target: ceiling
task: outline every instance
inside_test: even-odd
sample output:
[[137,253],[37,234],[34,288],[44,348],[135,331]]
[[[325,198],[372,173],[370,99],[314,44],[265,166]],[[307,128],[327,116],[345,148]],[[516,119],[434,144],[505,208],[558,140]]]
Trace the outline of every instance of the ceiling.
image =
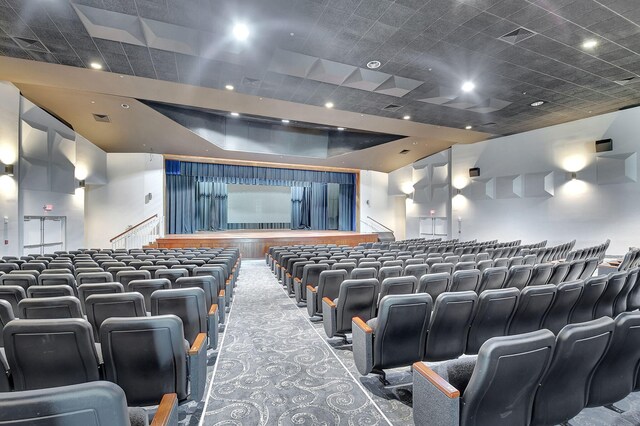
[[[0,56],[40,62],[37,66],[27,67],[20,61],[0,61],[0,77],[16,82],[28,97],[78,127],[86,128],[86,138],[99,132],[89,128],[85,103],[76,107],[68,104],[104,95],[105,105],[114,99],[129,97],[290,119],[295,115],[302,121],[404,135],[410,138],[370,149],[375,170],[387,170],[454,143],[470,143],[493,136],[517,133],[608,112],[636,104],[640,98],[640,1],[636,0],[207,0],[75,0],[0,0]],[[103,149],[121,151],[136,144],[134,132],[114,121],[120,140],[107,140],[98,134],[98,143]],[[139,121],[126,123],[145,127],[141,134],[155,133],[148,123],[171,125],[141,104],[135,103]],[[236,42],[229,35],[236,22],[246,22],[251,34],[246,42]],[[58,75],[60,68],[50,63],[76,67],[82,74],[70,74],[83,81],[82,87]],[[210,144],[202,143],[203,150],[172,146],[168,141],[166,148],[178,154],[203,154]],[[459,89],[464,81],[474,81],[476,89],[467,95]],[[401,144],[413,146],[411,155],[396,158]],[[87,70],[91,62],[99,62],[109,73]],[[127,78],[127,85],[104,79],[104,75]],[[373,59],[382,64],[373,72],[365,65]],[[382,148],[394,153],[394,158],[377,157]],[[596,47],[584,48],[584,41],[596,41]],[[538,108],[529,104],[540,99],[546,103]],[[234,85],[234,93],[224,93],[227,84]],[[336,106],[331,111],[323,107],[330,100]],[[461,130],[470,124],[474,131]],[[401,119],[409,114],[410,123]],[[269,108],[254,105],[261,102]]]

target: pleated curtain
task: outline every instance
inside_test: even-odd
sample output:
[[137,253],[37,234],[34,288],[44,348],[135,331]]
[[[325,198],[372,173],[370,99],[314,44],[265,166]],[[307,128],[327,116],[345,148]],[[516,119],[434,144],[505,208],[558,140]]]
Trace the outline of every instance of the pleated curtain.
[[311,230],[323,230],[327,229],[327,185],[322,183],[314,183],[311,184],[311,204],[310,208]]
[[353,188],[353,185],[339,185],[338,215],[338,230],[347,231],[353,231],[356,229],[355,225],[355,196]]
[[172,175],[166,175],[167,197],[167,223],[168,233],[173,234],[193,234],[196,230],[196,181],[192,178],[188,176]]

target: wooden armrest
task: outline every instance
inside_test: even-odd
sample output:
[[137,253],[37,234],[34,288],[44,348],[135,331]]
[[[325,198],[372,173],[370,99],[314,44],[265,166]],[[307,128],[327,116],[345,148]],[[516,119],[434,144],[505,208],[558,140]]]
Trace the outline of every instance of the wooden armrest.
[[296,277],[295,279],[294,277],[294,281],[297,282],[301,282],[301,279]]
[[228,279],[227,279],[225,284],[228,285],[230,284],[231,280],[231,278],[230,278]]
[[218,306],[217,304],[212,304],[209,313],[210,316],[215,314],[217,312]]
[[323,301],[328,304],[329,307],[334,308],[336,307],[335,303],[330,299],[327,297],[323,297]]
[[352,319],[353,323],[361,329],[366,333],[373,333],[373,329],[364,322],[361,318],[357,317],[353,317]]
[[194,341],[194,342],[189,351],[189,355],[196,355],[200,350],[206,341],[206,334],[204,333],[199,333]]
[[292,277],[290,273],[287,272],[286,275],[289,279],[290,278]]
[[307,290],[308,288],[311,292],[316,293],[317,293],[317,291],[316,287],[310,286],[312,285],[307,285]]
[[420,374],[429,381],[439,390],[446,396],[452,399],[460,397],[460,392],[443,378],[431,369],[425,364],[421,362],[417,362],[413,364],[413,370]]
[[225,297],[225,290],[223,289],[224,290],[220,290],[219,295],[219,297]]
[[172,393],[168,394],[164,394],[156,412],[151,423],[151,426],[165,426],[169,424],[170,417],[173,410],[177,405],[178,401],[176,393]]

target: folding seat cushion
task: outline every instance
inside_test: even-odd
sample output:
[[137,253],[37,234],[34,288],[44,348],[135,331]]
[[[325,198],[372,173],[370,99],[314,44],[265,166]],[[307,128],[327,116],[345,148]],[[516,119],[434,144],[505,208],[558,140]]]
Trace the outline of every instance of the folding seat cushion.
[[364,375],[374,372],[379,373],[386,369],[407,366],[422,360],[424,352],[426,334],[432,308],[432,299],[427,293],[414,294],[390,295],[381,298],[378,316],[366,322],[357,317],[352,319],[353,341],[353,354],[356,366],[359,372]]
[[10,368],[15,391],[38,389],[80,383],[99,380],[98,357],[94,344],[91,326],[83,319],[73,318],[71,319],[33,319],[26,321],[11,321],[5,326],[3,331],[6,357]]
[[452,276],[452,282],[449,291],[455,292],[460,291],[472,291],[477,292],[480,282],[482,273],[479,270],[473,269],[469,270],[462,270],[454,272]]
[[338,298],[333,300],[326,297],[322,299],[323,306],[322,310],[323,314],[323,326],[328,337],[332,337],[336,336],[345,337],[347,333],[351,333],[351,319],[356,316],[360,317],[364,322],[374,317],[376,310],[376,305],[380,284],[376,278],[371,278],[367,279],[351,279],[341,282]]
[[296,302],[301,303],[306,303],[307,286],[316,287],[319,280],[320,272],[329,270],[329,265],[323,264],[308,264],[303,267],[302,278],[294,278],[293,285]]
[[509,271],[506,267],[490,267],[481,272],[482,274],[477,293],[478,292],[479,294],[486,290],[495,289],[499,289],[503,287],[506,281]]
[[602,318],[584,323],[568,325],[557,334],[555,349],[551,363],[545,376],[541,382],[534,399],[532,425],[553,425],[566,422],[578,414],[587,404],[593,375],[595,370],[605,356],[613,336],[615,324],[611,318]]
[[70,296],[63,296],[61,297],[33,298],[21,300],[18,304],[19,313],[18,317],[22,319],[49,319],[72,318],[83,318],[80,302],[77,298]]
[[454,265],[451,263],[436,263],[431,266],[430,267],[430,273],[438,273],[445,272],[451,274],[453,273]]
[[11,273],[0,276],[0,285],[7,286],[18,286],[22,287],[25,291],[31,286],[37,284],[37,278],[30,274],[15,274]]
[[629,271],[617,272],[609,274],[605,290],[599,299],[596,305],[594,317],[595,319],[600,318],[605,316],[609,317],[613,317],[614,313],[614,308],[615,302],[627,281],[627,275]]
[[388,295],[403,294],[410,294],[415,293],[418,286],[418,280],[412,276],[401,276],[397,277],[392,277],[384,279],[381,283],[379,296],[378,297],[378,306],[381,300],[381,299]]
[[505,289],[489,290],[484,291],[478,298],[478,307],[470,328],[465,353],[470,354],[477,354],[481,346],[490,338],[507,335],[511,321],[515,313],[520,293],[516,288],[506,288]]
[[548,285],[531,286],[527,287],[520,292],[520,295],[514,316],[510,324],[508,334],[513,335],[526,333],[542,329],[542,325],[555,299],[557,290],[555,285],[547,284]]
[[428,426],[436,424],[475,426],[491,425],[500,426],[528,425],[531,418],[533,401],[538,385],[548,368],[555,346],[555,337],[547,330],[540,330],[535,332],[512,336],[495,337],[489,340],[481,347],[477,358],[465,358],[437,365],[433,369],[422,363],[413,364],[413,417],[416,426]]
[[435,300],[428,331],[424,361],[439,361],[453,359],[462,355],[466,347],[469,330],[477,309],[478,297],[475,292],[467,291],[468,292],[443,293]]
[[[151,296],[149,305],[153,316],[170,314],[178,316],[182,322],[185,339],[192,345],[200,333],[207,333],[207,318],[208,312],[206,307],[205,294],[203,290],[199,288],[184,288],[180,289],[157,290]],[[215,333],[215,342],[210,343],[213,348],[217,348],[217,333]]]
[[[148,414],[142,409],[128,409],[126,397],[122,389],[115,384],[104,381],[93,382],[52,388],[6,393],[0,394],[0,425],[21,424],[39,424],[74,426],[134,426],[148,425]],[[166,394],[156,412],[159,419],[166,414],[167,419],[164,425],[178,426],[177,400],[174,395]],[[45,419],[46,423],[40,423]]]
[[85,301],[85,306],[87,318],[93,329],[94,336],[97,340],[100,336],[99,331],[102,323],[109,318],[114,317],[143,317],[147,315],[144,303],[144,297],[139,293],[117,293],[115,294],[94,294],[87,297]]
[[587,259],[586,259],[585,263],[584,268],[579,278],[582,279],[586,279],[592,276],[595,272],[600,262],[598,258],[596,257],[591,257]]
[[100,283],[113,282],[113,276],[108,272],[81,272],[83,273],[78,273],[76,277],[77,285],[87,284],[92,283]]
[[543,327],[552,331],[555,335],[565,326],[569,323],[571,316],[573,310],[581,296],[584,289],[584,282],[580,280],[565,282],[557,286],[556,297],[543,322]]
[[35,285],[37,286],[32,286],[27,289],[27,296],[30,298],[45,298],[60,297],[69,296],[74,297],[75,293],[73,288],[67,285],[51,285],[43,286]]
[[322,299],[326,297],[331,300],[338,298],[341,283],[349,278],[346,270],[338,269],[335,270],[327,270],[320,272],[318,283],[317,287],[309,286],[306,288],[307,294],[307,311],[310,317],[322,315]]
[[143,295],[145,302],[145,306],[148,311],[152,310],[151,309],[151,296],[155,291],[160,290],[164,290],[171,289],[171,283],[168,279],[159,279],[153,279],[133,280],[128,282],[126,286],[126,292],[137,292]]
[[120,271],[116,273],[115,278],[115,282],[120,282],[127,289],[127,285],[130,281],[137,280],[146,280],[151,279],[151,273],[148,271],[143,271],[138,270],[134,271]]
[[428,293],[434,302],[442,293],[449,291],[451,284],[451,275],[445,272],[433,274],[433,273],[424,275],[420,278],[416,292],[419,293]]
[[[105,378],[119,385],[125,392],[129,405],[157,405],[165,393],[176,393],[179,401],[188,400],[199,401],[203,398],[206,381],[206,335],[201,332],[189,349],[185,342],[181,319],[174,315],[161,315],[149,317],[123,318],[109,318],[101,325],[100,332],[104,362]],[[145,348],[141,350],[130,350],[134,347]]]
[[583,272],[585,267],[585,260],[574,260],[570,262],[569,271],[563,281],[571,281],[579,279]]
[[528,285],[531,286],[543,285],[547,284],[553,272],[553,264],[548,263],[546,264],[537,264],[533,266],[532,275],[529,281]]
[[638,279],[638,274],[640,270],[637,266],[633,268],[628,270],[626,279],[625,284],[618,295],[614,303],[614,317],[618,315],[623,312],[628,311],[628,301],[629,295],[635,286]]

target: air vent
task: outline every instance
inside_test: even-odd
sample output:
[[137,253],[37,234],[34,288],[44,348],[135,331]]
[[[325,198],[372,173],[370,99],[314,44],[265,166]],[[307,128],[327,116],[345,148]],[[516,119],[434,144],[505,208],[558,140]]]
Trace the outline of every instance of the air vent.
[[245,77],[242,80],[242,85],[247,86],[255,87],[259,87],[262,80]]
[[110,119],[108,115],[104,114],[93,114],[95,121],[100,122],[104,122],[109,123],[110,121]]
[[383,109],[385,111],[396,111],[403,107],[400,105],[394,104],[390,104],[381,109]]
[[525,28],[521,27],[517,29],[498,38],[510,44],[516,44],[531,37],[535,35],[535,33]]
[[497,125],[497,123],[493,122],[489,122],[487,123],[481,124],[480,127],[492,127]]
[[624,86],[636,81],[637,79],[637,77],[633,76],[631,77],[626,78],[619,80],[614,80],[615,83],[619,85]]
[[409,150],[405,149],[399,152],[400,155],[405,155],[409,153],[411,151]]
[[22,48],[28,50],[44,52],[50,52],[39,40],[22,37],[14,37],[13,40]]

